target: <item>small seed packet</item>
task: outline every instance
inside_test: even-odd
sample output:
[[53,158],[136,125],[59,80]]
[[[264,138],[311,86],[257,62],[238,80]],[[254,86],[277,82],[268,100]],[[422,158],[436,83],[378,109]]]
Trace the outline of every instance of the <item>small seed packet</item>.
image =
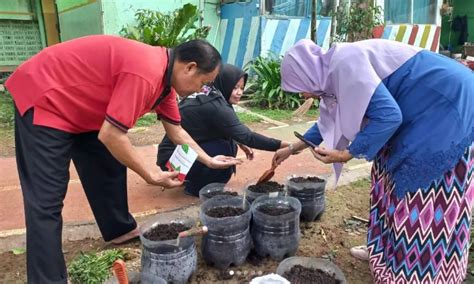
[[169,171],[176,171],[179,173],[178,178],[180,181],[184,181],[188,172],[196,160],[198,156],[196,152],[186,144],[178,145],[175,149],[172,155],[166,165]]

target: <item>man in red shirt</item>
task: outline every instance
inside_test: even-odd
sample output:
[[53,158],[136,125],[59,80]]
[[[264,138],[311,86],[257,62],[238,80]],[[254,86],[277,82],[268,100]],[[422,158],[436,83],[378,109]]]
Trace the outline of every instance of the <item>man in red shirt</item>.
[[16,106],[15,129],[17,163],[24,200],[27,235],[27,263],[28,281],[32,283],[67,283],[67,274],[61,244],[62,220],[61,213],[69,179],[69,163],[73,161],[104,240],[121,243],[138,235],[137,223],[128,211],[126,169],[130,168],[142,177],[147,183],[164,187],[175,187],[182,184],[177,178],[177,173],[162,172],[156,167],[147,168],[131,144],[126,133],[143,114],[154,110],[162,121],[167,134],[175,144],[188,144],[197,151],[201,162],[212,168],[224,168],[237,164],[238,160],[223,156],[209,157],[180,126],[180,117],[175,94],[186,96],[200,90],[202,86],[213,81],[218,72],[221,58],[217,50],[204,40],[192,40],[173,49],[152,46],[114,36],[97,35],[76,39],[47,48],[18,67],[6,82],[6,86],[12,95]]

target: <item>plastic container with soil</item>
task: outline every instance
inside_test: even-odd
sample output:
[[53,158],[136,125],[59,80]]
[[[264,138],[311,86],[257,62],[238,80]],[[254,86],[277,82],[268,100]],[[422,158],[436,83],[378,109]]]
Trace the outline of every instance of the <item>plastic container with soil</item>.
[[282,276],[292,283],[303,283],[326,284],[348,284],[343,273],[338,266],[330,261],[321,258],[305,257],[291,257],[282,261],[279,265],[276,272],[281,276]]
[[224,183],[212,183],[203,187],[199,192],[199,197],[201,202],[204,202],[211,198],[215,196],[236,196],[239,194],[236,192],[230,191],[228,187],[227,189]]
[[149,275],[154,275],[163,278],[168,282],[177,283],[186,283],[191,276],[197,269],[197,255],[194,237],[188,237],[180,238],[179,243],[177,241],[177,237],[180,232],[190,229],[194,225],[194,221],[190,219],[184,219],[168,220],[163,217],[159,216],[140,227],[140,238],[143,245],[142,254],[142,273]]
[[244,263],[252,247],[252,242],[249,230],[250,218],[251,218],[250,205],[243,197],[216,196],[208,200],[201,205],[200,212],[201,223],[208,227],[208,233],[202,238],[202,255],[206,263],[219,269],[225,269],[232,265],[238,266]]
[[246,187],[246,196],[247,200],[251,203],[253,203],[253,201],[261,196],[275,196],[280,195],[280,194],[285,192],[285,188],[284,185],[278,183],[273,181],[269,181],[257,185],[255,182],[250,184]]
[[325,192],[326,180],[315,176],[309,176],[303,177],[291,176],[287,178],[287,184],[286,182],[287,190],[289,195],[296,198],[300,201],[302,205],[301,218],[304,221],[312,221],[317,220],[321,217],[325,210],[326,203],[325,202]]
[[254,251],[261,257],[265,257],[269,256],[273,259],[280,260],[287,256],[291,256],[295,254],[298,248],[300,237],[300,229],[299,225],[300,221],[301,203],[295,198],[288,196],[279,196],[275,197],[265,196],[261,196],[254,201],[251,208],[253,219],[252,217],[251,233],[254,244]]

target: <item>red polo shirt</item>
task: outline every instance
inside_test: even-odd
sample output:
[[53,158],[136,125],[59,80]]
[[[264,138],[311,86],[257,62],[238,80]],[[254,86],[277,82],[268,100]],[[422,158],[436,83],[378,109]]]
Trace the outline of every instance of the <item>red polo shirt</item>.
[[[166,85],[166,72],[168,65],[168,54],[166,48],[152,46],[119,37],[102,35],[93,35],[65,42],[45,49],[18,67],[6,82],[6,87],[10,92],[21,115],[29,109],[34,108],[34,124],[50,127],[72,133],[79,133],[99,130],[105,119],[125,132],[134,125],[139,117],[151,110]],[[175,124],[181,123],[174,89],[171,89],[171,93],[154,109],[160,118]]]

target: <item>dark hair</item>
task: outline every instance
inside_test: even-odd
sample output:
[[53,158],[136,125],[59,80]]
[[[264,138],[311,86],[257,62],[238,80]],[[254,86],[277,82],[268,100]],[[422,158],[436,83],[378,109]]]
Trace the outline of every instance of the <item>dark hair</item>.
[[208,42],[204,40],[196,39],[180,44],[174,48],[174,55],[176,59],[182,62],[188,63],[189,62],[196,62],[199,70],[203,73],[209,73],[215,70],[216,67],[220,65],[221,61],[221,57],[217,49]]

